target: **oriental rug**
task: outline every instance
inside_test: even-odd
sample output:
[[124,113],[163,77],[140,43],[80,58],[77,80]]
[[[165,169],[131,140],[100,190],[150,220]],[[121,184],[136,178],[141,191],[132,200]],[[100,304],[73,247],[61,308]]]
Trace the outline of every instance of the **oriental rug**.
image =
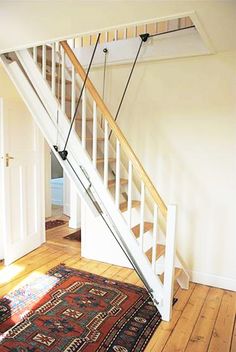
[[[34,352],[43,351],[58,352],[62,351],[73,352],[77,351],[90,352],[139,352],[143,351],[155,330],[161,321],[160,315],[145,289],[135,286],[64,266],[59,265],[42,277],[37,278],[33,284],[25,288],[21,288],[19,292],[14,291],[0,300],[0,325],[3,329],[10,328],[2,336],[0,347],[0,352]],[[18,318],[19,322],[10,327]]]
[[46,230],[48,230],[56,227],[61,226],[67,223],[66,222],[66,221],[58,219],[54,220],[49,220],[45,222],[45,226]]
[[80,229],[75,232],[68,235],[64,236],[65,239],[77,241],[79,241],[80,243],[81,239],[81,229]]

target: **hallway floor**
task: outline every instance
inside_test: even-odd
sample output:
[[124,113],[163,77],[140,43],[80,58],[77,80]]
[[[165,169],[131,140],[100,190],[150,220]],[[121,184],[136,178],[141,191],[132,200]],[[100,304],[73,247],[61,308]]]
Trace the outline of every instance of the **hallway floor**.
[[[189,290],[182,290],[176,283],[175,290],[175,296],[178,300],[173,309],[173,316],[171,322],[162,322],[144,351],[147,352],[236,352],[236,333],[235,322],[236,300],[236,293],[234,292],[191,283]],[[64,263],[69,266],[107,277],[142,286],[141,282],[133,270],[121,267],[81,258],[80,251],[80,242],[67,240],[62,237],[75,231],[74,229],[69,229],[66,222],[66,224],[47,231],[47,242],[39,248],[20,259],[10,266],[5,268],[0,263],[0,295],[2,296],[12,290],[25,279],[36,272],[45,273],[51,268],[60,263]],[[62,219],[69,220],[64,215]]]

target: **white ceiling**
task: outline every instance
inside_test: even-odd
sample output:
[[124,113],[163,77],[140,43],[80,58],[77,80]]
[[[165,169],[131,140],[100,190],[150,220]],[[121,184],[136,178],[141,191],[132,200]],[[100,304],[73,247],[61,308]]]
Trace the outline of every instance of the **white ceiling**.
[[161,18],[195,12],[201,26],[216,52],[236,49],[236,37],[235,33],[236,21],[236,1],[208,1],[204,0],[198,1],[171,1],[167,0],[159,1],[117,1],[109,0],[111,1],[49,0],[30,0],[26,1],[22,0],[0,0],[0,53],[6,52],[14,49],[29,46],[35,43],[39,43],[76,34],[94,31],[115,26],[120,25],[157,18]]

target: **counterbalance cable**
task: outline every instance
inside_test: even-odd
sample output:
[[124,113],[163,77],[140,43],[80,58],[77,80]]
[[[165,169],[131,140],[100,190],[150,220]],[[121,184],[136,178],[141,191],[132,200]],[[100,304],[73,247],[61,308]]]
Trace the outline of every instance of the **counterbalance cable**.
[[[128,88],[132,75],[138,59],[143,43],[146,42],[150,35],[148,34],[150,33],[140,34],[141,41],[136,55],[136,56],[131,69],[129,76],[124,89],[119,105],[116,113],[115,118],[114,120],[116,121],[118,117],[122,104]],[[112,131],[111,131],[109,135],[109,139],[111,137]]]
[[82,96],[87,80],[91,67],[94,57],[100,37],[101,33],[99,33],[90,61],[86,74],[83,84],[78,100],[74,114],[72,119],[68,133],[63,150],[58,152],[63,160],[66,160],[68,153],[66,150],[66,149],[69,139],[72,129],[74,122],[76,118],[79,106]]

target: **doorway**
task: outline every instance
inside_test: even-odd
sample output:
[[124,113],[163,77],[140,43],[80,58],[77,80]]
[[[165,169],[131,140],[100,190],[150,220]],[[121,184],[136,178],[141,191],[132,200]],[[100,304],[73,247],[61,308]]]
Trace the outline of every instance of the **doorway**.
[[[56,244],[59,241],[61,245],[68,245],[68,239],[71,239],[77,241],[81,239],[81,221],[80,200],[73,185],[68,178],[53,152],[45,141],[45,219],[47,234],[47,242]],[[67,238],[68,234],[69,238]]]
[[57,216],[62,216],[62,214],[66,213],[68,214],[65,214],[69,216],[68,211],[64,206],[66,195],[65,193],[64,195],[64,180],[63,169],[52,151],[51,152],[51,178],[50,182],[51,190],[51,209],[52,217]]

